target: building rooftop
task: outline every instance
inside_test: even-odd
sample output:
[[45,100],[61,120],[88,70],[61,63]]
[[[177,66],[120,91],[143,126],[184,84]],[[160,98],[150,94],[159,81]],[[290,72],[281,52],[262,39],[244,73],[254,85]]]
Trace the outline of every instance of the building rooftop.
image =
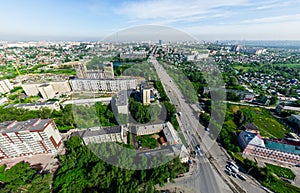
[[14,105],[14,107],[18,107],[16,108],[21,107],[26,107],[35,106],[39,106],[54,105],[56,103],[58,103],[58,101],[46,101],[48,102],[33,103],[23,103]]
[[259,131],[259,128],[253,123],[248,123],[243,127],[247,130],[250,130]]
[[83,138],[95,136],[103,135],[108,134],[121,133],[122,129],[121,126],[113,126],[109,127],[104,127],[106,128],[98,127],[94,127],[90,128],[80,131],[73,133]]
[[277,150],[279,151],[291,153],[300,155],[300,141],[296,141],[285,139],[266,139],[264,140],[266,148]]
[[290,115],[293,117],[297,119],[298,120],[300,120],[300,115],[292,114],[294,115]]
[[156,133],[164,129],[165,126],[166,128],[166,124],[164,123],[160,123],[156,124],[150,124],[140,125],[136,125],[131,127],[131,132],[135,134],[143,133],[147,132],[145,133]]
[[0,132],[3,133],[8,133],[26,131],[35,131],[42,130],[46,124],[50,122],[52,120],[50,119],[41,119],[37,118],[39,119],[32,119],[25,121],[8,121],[1,123],[0,124]]
[[129,100],[128,92],[125,90],[118,92],[115,99],[116,99],[116,106],[127,106],[128,104],[128,98]]

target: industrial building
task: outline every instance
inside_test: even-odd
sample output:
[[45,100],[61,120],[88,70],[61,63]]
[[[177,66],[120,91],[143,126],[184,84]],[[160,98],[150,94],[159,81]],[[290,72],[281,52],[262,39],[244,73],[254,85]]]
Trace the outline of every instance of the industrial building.
[[55,153],[61,144],[62,143],[62,139],[58,130],[53,120],[51,119],[32,119],[25,121],[7,121],[0,124],[0,159],[7,158],[37,154],[44,153]]

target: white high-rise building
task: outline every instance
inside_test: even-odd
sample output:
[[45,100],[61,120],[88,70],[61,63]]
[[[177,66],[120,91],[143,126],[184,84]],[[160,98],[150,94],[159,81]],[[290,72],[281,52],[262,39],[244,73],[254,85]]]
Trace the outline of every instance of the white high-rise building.
[[58,130],[53,120],[51,119],[30,119],[30,120],[18,122],[19,121],[7,121],[0,124],[0,160],[4,158],[9,158],[28,155],[44,153],[55,153],[59,147],[62,143],[62,139]]

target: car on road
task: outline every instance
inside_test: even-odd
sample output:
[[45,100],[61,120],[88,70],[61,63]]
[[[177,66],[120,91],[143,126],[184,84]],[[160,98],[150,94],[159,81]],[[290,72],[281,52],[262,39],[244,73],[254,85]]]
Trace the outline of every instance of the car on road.
[[205,131],[209,131],[211,130],[207,127],[206,126]]
[[231,173],[230,171],[225,169],[224,172],[225,170],[225,174],[226,172],[230,177]]
[[232,172],[237,173],[240,171],[235,167],[231,165],[230,167]]
[[226,165],[225,168],[231,172],[231,169],[229,165]]
[[199,144],[195,146],[195,149],[198,151],[200,151],[200,145]]
[[240,179],[245,181],[246,179],[246,177],[241,174],[237,174],[237,175]]
[[232,173],[232,176],[235,178],[237,178],[237,174],[236,173]]

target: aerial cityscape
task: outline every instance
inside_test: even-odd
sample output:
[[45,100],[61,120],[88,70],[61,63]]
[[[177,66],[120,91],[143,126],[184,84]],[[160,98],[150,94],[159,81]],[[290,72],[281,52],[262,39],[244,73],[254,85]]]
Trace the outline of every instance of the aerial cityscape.
[[0,51],[0,192],[47,193],[73,192],[104,193],[216,193],[300,193],[300,27],[299,5],[297,1],[267,0],[259,2],[253,0],[205,1],[198,0],[189,2],[180,0],[108,1],[89,0],[85,1],[26,1],[15,0],[2,2],[1,8]]

